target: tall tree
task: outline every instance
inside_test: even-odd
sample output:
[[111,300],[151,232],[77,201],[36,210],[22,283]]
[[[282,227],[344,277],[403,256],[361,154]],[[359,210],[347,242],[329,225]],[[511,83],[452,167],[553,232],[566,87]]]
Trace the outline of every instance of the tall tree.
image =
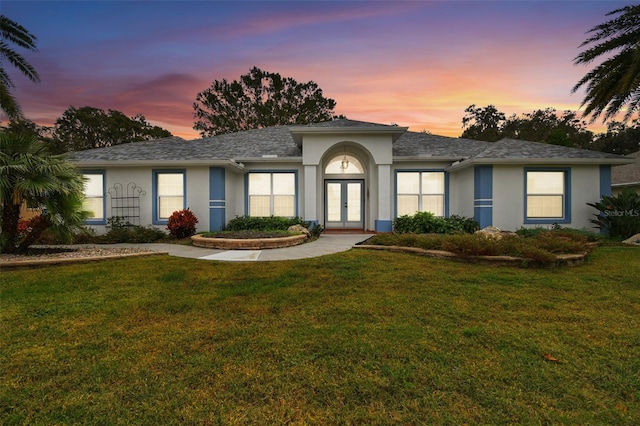
[[577,113],[570,111],[565,111],[559,116],[555,108],[549,108],[536,110],[531,113],[525,113],[520,116],[514,114],[506,118],[504,113],[497,110],[492,104],[482,108],[471,105],[465,109],[466,115],[462,118],[463,127],[467,127],[460,137],[491,142],[506,138],[518,139],[581,148],[592,148],[593,133],[586,128],[586,122],[577,117]]
[[25,28],[19,24],[1,14],[0,17],[0,109],[5,112],[8,118],[12,120],[21,118],[22,112],[18,102],[12,94],[11,89],[15,87],[13,82],[4,66],[5,60],[16,68],[29,79],[34,82],[39,82],[39,75],[32,65],[30,65],[24,57],[11,47],[12,44],[18,47],[33,51],[36,51],[36,37]]
[[607,123],[607,132],[598,135],[595,140],[594,144],[597,150],[620,155],[627,155],[640,150],[640,124],[637,119],[632,121],[631,125],[621,122],[615,121]]
[[194,114],[197,119],[193,128],[204,137],[244,130],[280,125],[303,124],[330,120],[333,116],[336,103],[333,99],[325,98],[322,91],[315,82],[299,83],[292,78],[284,77],[277,73],[272,73],[253,67],[248,73],[230,83],[226,80],[215,80],[209,88],[198,93],[194,105]]
[[506,117],[504,113],[497,110],[494,105],[489,105],[483,108],[477,107],[474,103],[464,110],[466,114],[462,120],[462,127],[465,129],[460,137],[465,138],[493,142],[503,138],[501,129]]
[[576,113],[568,110],[559,115],[555,108],[537,109],[531,113],[524,113],[519,117],[514,114],[507,119],[503,124],[501,131],[504,137],[581,148],[587,149],[592,147],[593,133],[586,128],[586,122],[578,118]]
[[592,35],[583,42],[580,47],[590,46],[580,53],[574,60],[574,64],[589,64],[600,58],[605,59],[602,63],[596,66],[583,77],[572,89],[574,93],[582,87],[586,87],[586,93],[581,105],[586,107],[584,111],[584,117],[591,116],[591,123],[603,115],[603,121],[611,120],[625,108],[624,121],[629,120],[640,108],[640,5],[631,5],[608,12],[606,16],[619,15],[614,18],[589,30]]
[[[13,253],[25,251],[45,229],[49,229],[64,240],[69,240],[73,232],[82,229],[86,216],[82,208],[84,181],[77,168],[60,156],[52,156],[44,144],[40,143],[35,135],[4,132],[0,134],[0,253]],[[18,231],[18,224],[20,217],[20,208],[23,203],[32,206],[42,206],[42,213],[26,236],[20,238]]]
[[71,106],[56,120],[53,132],[58,152],[75,151],[109,146],[145,140],[151,140],[171,136],[170,132],[157,126],[150,125],[142,114],[130,118],[118,110],[104,110],[88,106],[77,108]]

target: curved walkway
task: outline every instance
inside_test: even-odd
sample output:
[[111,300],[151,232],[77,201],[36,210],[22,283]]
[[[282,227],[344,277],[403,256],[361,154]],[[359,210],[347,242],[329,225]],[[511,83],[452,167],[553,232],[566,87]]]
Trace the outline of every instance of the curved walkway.
[[138,247],[160,252],[167,252],[172,256],[207,260],[230,261],[271,261],[292,260],[316,257],[346,251],[350,249],[356,244],[369,238],[373,234],[322,234],[316,241],[286,248],[262,250],[229,250],[229,251],[174,244],[160,244],[156,243],[140,244],[118,244],[108,245],[112,247]]

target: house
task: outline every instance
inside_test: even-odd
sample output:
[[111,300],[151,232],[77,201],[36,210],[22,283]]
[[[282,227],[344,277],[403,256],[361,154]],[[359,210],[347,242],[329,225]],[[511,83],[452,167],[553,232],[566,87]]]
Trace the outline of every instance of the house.
[[633,163],[624,165],[616,166],[612,168],[612,194],[617,195],[622,192],[626,188],[634,189],[636,193],[640,194],[640,151],[639,151],[626,156],[635,160]]
[[72,158],[87,178],[85,207],[94,214],[88,224],[103,233],[109,217],[118,216],[133,224],[164,227],[173,211],[188,208],[199,218],[198,232],[221,230],[234,216],[299,216],[330,229],[352,229],[390,232],[394,217],[428,210],[439,216],[457,215],[475,218],[483,228],[490,225],[509,230],[525,226],[549,226],[556,223],[575,228],[589,227],[593,209],[585,204],[611,192],[611,166],[630,163],[629,159],[610,154],[518,140],[504,139],[493,143],[412,132],[403,127],[342,119],[308,125],[279,126],[245,131],[188,141],[175,137],[76,152]]

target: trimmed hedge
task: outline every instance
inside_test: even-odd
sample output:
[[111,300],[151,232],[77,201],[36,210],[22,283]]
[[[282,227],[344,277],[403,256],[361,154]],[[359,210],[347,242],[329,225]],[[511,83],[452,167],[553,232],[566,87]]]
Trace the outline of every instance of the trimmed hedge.
[[412,216],[404,215],[397,218],[393,221],[393,229],[395,233],[404,233],[427,234],[433,233],[440,234],[473,233],[479,229],[479,225],[475,220],[456,215],[448,217],[436,217],[432,212],[418,212]]
[[322,225],[316,224],[312,227],[310,222],[306,221],[299,217],[289,218],[276,216],[264,217],[238,216],[229,221],[224,231],[230,232],[247,231],[287,231],[290,226],[297,225],[302,225],[310,231],[312,237],[318,238],[324,229]]

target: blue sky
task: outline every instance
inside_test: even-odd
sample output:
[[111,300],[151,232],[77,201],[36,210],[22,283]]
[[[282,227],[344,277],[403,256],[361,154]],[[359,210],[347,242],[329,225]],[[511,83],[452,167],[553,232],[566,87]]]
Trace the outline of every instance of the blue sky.
[[571,94],[571,88],[589,69],[572,63],[588,30],[607,19],[604,14],[627,3],[612,1],[297,1],[23,1],[0,0],[0,12],[29,29],[38,39],[38,52],[23,52],[40,74],[43,82],[35,84],[13,72],[16,95],[28,119],[49,126],[70,106],[87,106],[124,111],[127,115],[144,114],[147,120],[185,138],[196,138],[192,105],[198,92],[208,88],[214,80],[235,80],[254,66],[305,82],[313,79],[337,103],[336,112],[352,119],[397,124],[444,135],[459,136],[464,109],[471,104],[479,106],[493,104],[508,115],[549,107],[578,110],[583,94]]

